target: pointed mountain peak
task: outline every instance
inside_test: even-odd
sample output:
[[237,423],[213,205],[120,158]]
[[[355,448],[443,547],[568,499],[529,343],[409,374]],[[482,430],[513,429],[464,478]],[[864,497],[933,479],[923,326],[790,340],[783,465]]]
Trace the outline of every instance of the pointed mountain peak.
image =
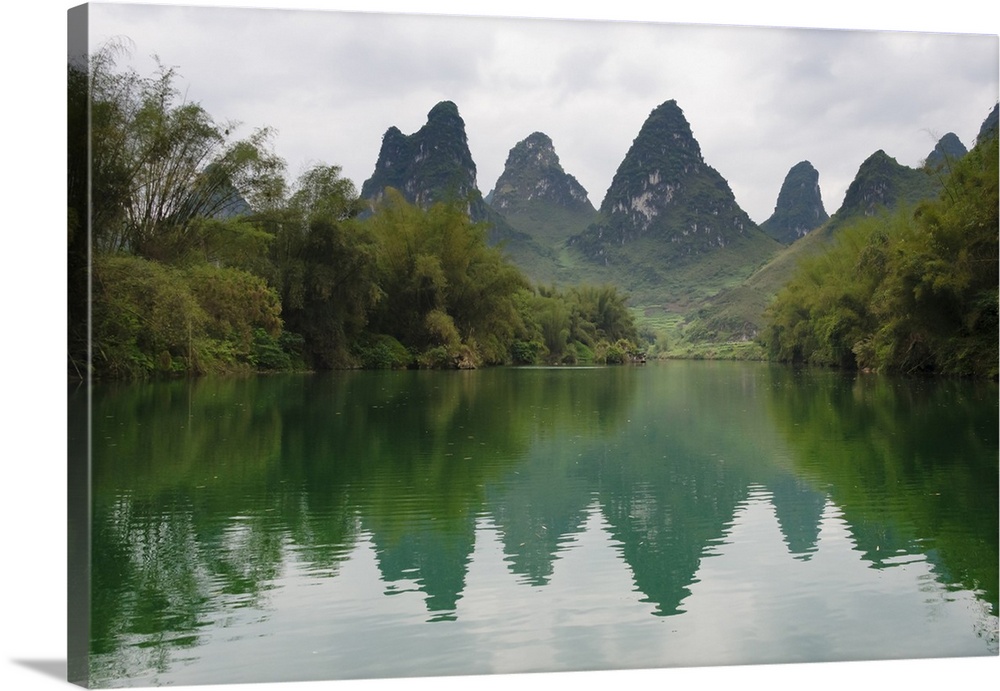
[[604,222],[580,240],[586,252],[592,256],[601,256],[605,244],[622,245],[645,235],[675,244],[687,254],[697,254],[727,245],[736,238],[757,231],[757,227],[737,203],[728,183],[715,169],[706,164],[689,125],[676,101],[670,100],[655,108],[647,118],[618,168],[600,208]]
[[786,176],[780,190],[773,215],[761,224],[760,228],[773,238],[787,245],[823,224],[829,217],[824,208],[818,180],[819,174],[809,161],[802,161],[793,166]]
[[546,205],[562,208],[571,211],[594,212],[586,191],[573,176],[566,173],[561,165],[550,136],[540,132],[534,132],[511,149],[506,160],[505,167],[489,197],[491,206],[506,215],[524,212],[533,206]]
[[438,103],[428,112],[428,121],[430,122],[441,118],[460,119],[459,111],[457,106],[453,101],[446,100]]
[[968,150],[955,133],[949,132],[940,139],[925,160],[925,167],[931,170],[935,170],[943,167],[947,167],[949,163],[958,160],[967,154]]
[[414,134],[406,136],[395,126],[389,127],[383,136],[379,157],[372,175],[362,186],[361,197],[372,200],[380,199],[386,187],[392,187],[400,191],[409,202],[424,206],[447,199],[465,199],[472,195],[482,204],[476,181],[476,167],[469,150],[464,123],[455,104],[450,101],[441,101],[429,111],[426,123]]
[[650,153],[681,155],[703,163],[699,143],[695,140],[690,126],[682,110],[675,100],[668,100],[654,109],[647,118],[633,144],[633,149],[639,144],[650,147]]
[[882,150],[878,150],[862,163],[854,179],[846,191],[843,203],[834,216],[838,224],[847,218],[859,216],[873,216],[883,209],[891,209],[902,203],[915,203],[923,199],[931,198],[937,194],[939,184],[934,177],[921,170],[914,169],[900,164]]
[[528,158],[534,158],[537,166],[541,168],[550,168],[562,170],[558,157],[555,151],[553,142],[549,136],[541,132],[534,132],[511,149],[507,160],[508,164],[514,162],[523,161],[528,162]]
[[398,190],[409,203],[427,208],[438,202],[458,202],[464,205],[466,212],[472,221],[486,223],[489,227],[488,239],[492,243],[509,240],[524,240],[524,234],[516,231],[493,209],[486,204],[476,182],[476,167],[469,149],[464,123],[455,104],[450,101],[440,101],[428,112],[427,121],[418,131],[406,136],[396,126],[390,126],[383,135],[381,148],[373,174],[362,186],[361,197],[371,202],[379,202],[388,186]]

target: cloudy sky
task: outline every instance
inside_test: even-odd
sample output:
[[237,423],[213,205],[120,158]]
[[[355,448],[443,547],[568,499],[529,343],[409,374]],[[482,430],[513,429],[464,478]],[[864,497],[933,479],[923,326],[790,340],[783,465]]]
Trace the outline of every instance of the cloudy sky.
[[510,147],[536,130],[550,135],[564,168],[582,183],[597,207],[622,159],[651,109],[674,98],[685,113],[707,162],[728,179],[739,203],[757,223],[771,215],[782,179],[793,164],[807,159],[818,169],[825,207],[833,214],[863,160],[880,148],[904,165],[919,166],[940,136],[952,131],[969,147],[998,96],[997,35],[935,32],[887,23],[862,30],[728,25],[723,13],[711,25],[649,21],[642,15],[594,19],[594,14],[565,14],[556,9],[529,17],[459,16],[460,3],[312,3],[327,10],[260,9],[283,4],[243,2],[244,8],[91,4],[91,47],[120,35],[132,40],[134,66],[143,74],[153,73],[152,55],[178,70],[187,99],[199,102],[215,119],[243,121],[244,130],[267,125],[277,129],[276,147],[293,179],[312,163],[337,164],[358,187],[373,173],[383,133],[393,124],[409,135],[422,126],[431,107],[442,99],[455,101],[464,120],[481,192],[488,194],[502,171]]
[[[390,123],[414,132],[437,98],[453,97],[465,117],[484,192],[494,183],[510,146],[534,129],[548,130],[564,163],[598,203],[644,117],[656,104],[674,97],[686,112],[708,161],[730,180],[741,204],[758,220],[769,214],[785,171],[803,157],[817,165],[828,211],[834,210],[859,163],[879,146],[911,166],[930,150],[930,130],[955,131],[967,145],[997,95],[997,48],[967,36],[940,42],[923,35],[895,44],[870,36],[864,51],[770,31],[764,46],[743,43],[757,32],[721,32],[703,41],[646,37],[632,46],[610,41],[626,27],[598,30],[597,39],[558,62],[552,60],[566,31],[553,32],[536,44],[520,45],[512,38],[462,43],[470,52],[431,59],[438,45],[410,29],[389,45],[411,47],[404,56],[386,46],[388,35],[349,36],[341,40],[361,51],[332,64],[342,32],[313,20],[296,22],[301,29],[322,28],[312,44],[283,30],[263,41],[265,31],[290,24],[288,18],[252,33],[246,20],[228,17],[225,28],[214,32],[181,31],[169,22],[137,36],[137,56],[158,52],[192,83],[188,97],[199,99],[214,116],[281,128],[278,146],[293,171],[305,164],[295,157],[341,164],[358,184],[371,173],[382,132]],[[3,542],[24,568],[7,568],[2,576],[6,655],[0,661],[0,679],[8,689],[64,689],[65,638],[59,625],[65,616],[65,561],[57,543],[65,532],[65,420],[63,367],[65,335],[65,209],[57,196],[65,182],[65,12],[78,1],[38,0],[13,4],[0,28],[7,107],[0,110],[4,133],[5,231],[3,311],[9,337],[0,341],[8,403],[0,456],[8,460],[7,487],[15,488],[3,503]],[[999,3],[968,0],[933,1],[853,0],[831,2],[716,0],[653,3],[648,0],[505,0],[502,4],[444,0],[210,0],[213,5],[576,18],[589,20],[640,21],[973,33],[1000,34]],[[656,670],[571,677],[582,688],[603,688],[610,681],[640,689],[729,686],[827,690],[881,686],[939,690],[959,678],[981,686],[996,678],[1000,658],[994,657],[824,665],[797,665]],[[477,84],[435,82],[410,95],[401,75],[459,67],[485,75],[490,56],[511,45],[528,72],[517,74],[513,57],[487,83],[505,83],[504,98],[527,92],[527,83],[560,75],[563,89],[542,90],[536,101],[505,103],[496,87],[483,107],[471,101]],[[372,135],[338,139],[338,131],[361,132],[334,109],[347,84],[360,82],[381,106],[364,112]],[[468,680],[456,678],[365,682],[365,689],[463,689]],[[254,684],[253,691],[327,689],[329,683]],[[515,682],[524,689],[551,689],[551,675],[521,675]],[[542,116],[561,93],[572,118]],[[477,678],[477,688],[509,689],[510,678]],[[318,133],[295,135],[320,111],[324,112]],[[707,47],[730,52],[699,60],[692,53]],[[342,81],[377,66],[382,76]],[[291,104],[289,119],[278,120],[282,98]],[[365,57],[364,47],[378,45],[380,58]],[[586,92],[579,81],[588,75],[596,80]],[[196,45],[195,36],[209,33],[208,45]],[[613,84],[613,91],[602,95],[599,83]],[[237,54],[247,65],[226,65]],[[214,93],[221,80],[233,85]],[[311,84],[293,87],[301,76]],[[95,34],[114,29],[94,26]]]

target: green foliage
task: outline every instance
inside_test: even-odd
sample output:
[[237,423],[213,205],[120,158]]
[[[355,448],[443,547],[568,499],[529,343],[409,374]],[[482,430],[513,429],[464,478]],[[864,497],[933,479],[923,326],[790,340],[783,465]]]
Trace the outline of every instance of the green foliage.
[[228,218],[216,218],[200,217],[192,219],[183,235],[167,232],[162,233],[158,243],[158,253],[162,261],[177,265],[192,265],[203,263],[244,269],[257,275],[266,276],[272,269],[267,255],[274,237],[245,215]]
[[316,368],[337,368],[353,365],[350,349],[352,342],[363,333],[367,325],[369,311],[378,301],[375,282],[374,242],[364,226],[352,220],[338,222],[324,217],[313,220],[290,260],[291,264],[286,274],[284,300],[286,322],[292,330],[304,336],[307,360]]
[[621,344],[624,355],[612,354],[611,363],[625,362],[633,353],[637,354],[638,332],[633,315],[626,305],[628,297],[610,285],[596,286],[585,284],[561,291],[553,286],[539,288],[532,292],[524,292],[519,296],[518,307],[524,328],[515,362],[535,362],[542,360],[551,364],[576,364],[580,362],[606,362],[607,344]]
[[574,339],[592,346],[595,339],[604,339],[610,341],[626,340],[635,341],[638,335],[633,316],[627,306],[627,296],[612,285],[606,284],[600,286],[584,285],[570,289],[573,307],[571,334]]
[[189,370],[194,370],[201,358],[195,352],[195,333],[201,335],[208,318],[193,296],[180,271],[141,258],[111,257],[96,261],[93,268],[94,282],[93,332],[95,366],[99,372],[112,376],[146,376],[159,370],[172,371],[175,360]]
[[456,359],[475,364],[498,364],[506,362],[520,324],[515,295],[528,284],[523,275],[505,259],[498,249],[487,244],[484,227],[471,222],[461,207],[455,204],[436,204],[425,210],[410,204],[390,188],[373,215],[365,221],[375,240],[379,302],[371,314],[371,331],[390,335],[416,352],[434,351],[434,356],[425,361],[436,365]]
[[353,354],[362,368],[367,369],[406,369],[414,363],[414,357],[400,342],[391,336],[382,334],[363,334],[353,345]]
[[597,344],[594,350],[593,360],[598,363],[605,364],[624,364],[642,357],[642,353],[634,342],[623,338],[613,342],[602,340]]
[[530,341],[520,340],[516,340],[511,347],[511,355],[512,363],[516,365],[530,365],[537,364],[541,359],[547,350],[542,342],[535,340]]
[[190,291],[206,315],[204,326],[205,334],[214,340],[228,342],[239,360],[248,362],[255,342],[255,332],[263,331],[274,339],[281,333],[280,303],[277,293],[260,278],[242,270],[203,264],[187,270],[186,276]]
[[[296,369],[295,361],[287,348],[283,346],[282,338],[276,338],[264,329],[258,327],[253,330],[253,340],[251,346],[250,363],[259,370],[286,371]],[[280,335],[285,336],[287,332],[284,332]]]
[[281,330],[280,307],[276,294],[260,279],[244,271],[206,266],[185,270],[137,257],[98,257],[94,265],[93,339],[94,345],[94,365],[99,375],[114,377],[142,377],[158,374],[189,374],[246,369],[254,364],[256,333],[261,332],[275,338]]
[[191,231],[194,219],[227,216],[238,199],[264,208],[283,192],[283,162],[270,151],[271,130],[262,129],[241,140],[229,140],[238,123],[217,123],[199,104],[184,102],[176,86],[176,70],[161,65],[153,77],[143,77],[132,70],[116,70],[116,59],[124,50],[121,45],[109,44],[90,58],[91,210],[93,240],[97,251],[112,253],[126,251],[151,258],[170,260],[198,239]]
[[69,375],[83,379],[88,365],[90,334],[89,320],[90,316],[89,293],[90,261],[90,244],[85,222],[90,213],[89,184],[89,75],[85,66],[69,63],[67,73],[67,292],[67,350]]
[[997,138],[983,142],[954,166],[939,199],[921,204],[911,213],[901,212],[860,221],[842,230],[837,242],[828,252],[805,262],[768,309],[768,326],[763,339],[772,357],[781,360],[901,372],[932,371],[958,375],[997,376],[998,192]]

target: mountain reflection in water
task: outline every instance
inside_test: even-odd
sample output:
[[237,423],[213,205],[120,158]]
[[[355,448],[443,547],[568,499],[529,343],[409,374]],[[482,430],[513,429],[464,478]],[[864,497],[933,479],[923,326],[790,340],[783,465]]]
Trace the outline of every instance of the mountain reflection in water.
[[468,372],[357,372],[99,386],[94,392],[92,684],[107,685],[264,681],[991,654],[997,653],[997,388],[992,384],[899,380],[736,363],[670,362],[638,368],[502,369]]

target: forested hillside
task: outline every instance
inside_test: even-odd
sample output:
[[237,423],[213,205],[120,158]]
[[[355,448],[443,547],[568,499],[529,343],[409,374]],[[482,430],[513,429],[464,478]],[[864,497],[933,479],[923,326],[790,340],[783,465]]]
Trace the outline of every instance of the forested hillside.
[[996,377],[998,370],[998,140],[994,129],[960,160],[953,162],[938,199],[860,219],[842,228],[830,250],[804,262],[767,311],[767,325],[762,338],[771,356],[782,361],[804,362],[881,371],[920,372]]
[[236,124],[217,121],[198,104],[183,101],[175,85],[175,72],[164,67],[151,77],[118,68],[113,45],[91,57],[88,69],[69,65],[69,367],[71,376],[132,377],[242,371],[364,367],[410,367],[463,368],[508,363],[599,361],[620,363],[637,350],[635,326],[622,294],[612,286],[584,286],[560,291],[535,287],[487,238],[488,224],[471,221],[463,199],[417,206],[389,185],[374,203],[363,199],[335,165],[316,165],[289,184],[284,162],[272,152],[273,132],[265,128],[235,139]]
[[996,376],[997,224],[996,107],[969,154],[949,132],[920,169],[907,168],[880,150],[863,162],[839,210],[826,221],[815,170],[807,161],[794,166],[782,187],[770,230],[787,248],[754,224],[739,206],[725,179],[705,162],[681,109],[671,100],[654,109],[626,154],[597,212],[581,186],[561,168],[549,137],[537,132],[515,146],[487,205],[475,184],[475,167],[457,106],[448,100],[432,107],[426,125],[408,137],[393,127],[385,133],[375,171],[360,193],[337,165],[316,165],[292,181],[273,147],[275,133],[266,127],[237,138],[238,124],[219,120],[178,94],[172,68],[147,76],[118,67],[113,44],[68,71],[69,374],[118,377],[262,370],[398,367],[464,368],[506,363],[624,362],[646,350],[665,356],[766,357],[824,364],[846,367]]

